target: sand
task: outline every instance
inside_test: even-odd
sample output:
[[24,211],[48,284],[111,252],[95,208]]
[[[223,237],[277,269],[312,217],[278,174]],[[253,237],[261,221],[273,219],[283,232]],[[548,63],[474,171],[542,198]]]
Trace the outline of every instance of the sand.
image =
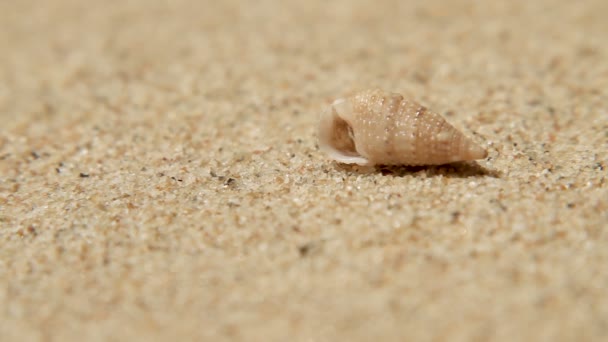
[[[5,341],[293,341],[601,341],[608,336],[608,1],[472,1],[143,1],[0,1],[0,340]],[[353,167],[334,163],[317,148],[316,125],[320,110],[346,93],[374,87],[398,92],[431,108],[490,151],[487,160],[435,167]]]

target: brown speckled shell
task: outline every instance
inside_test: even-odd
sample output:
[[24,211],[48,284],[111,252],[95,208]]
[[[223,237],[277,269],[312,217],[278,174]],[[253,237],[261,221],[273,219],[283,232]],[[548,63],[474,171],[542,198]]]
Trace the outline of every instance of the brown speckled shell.
[[406,100],[399,94],[385,92],[376,89],[358,93],[348,98],[336,100],[329,108],[322,113],[319,128],[319,136],[320,148],[336,161],[349,164],[372,165],[378,164],[387,165],[433,165],[487,158],[487,151],[466,137],[441,117],[415,102]]

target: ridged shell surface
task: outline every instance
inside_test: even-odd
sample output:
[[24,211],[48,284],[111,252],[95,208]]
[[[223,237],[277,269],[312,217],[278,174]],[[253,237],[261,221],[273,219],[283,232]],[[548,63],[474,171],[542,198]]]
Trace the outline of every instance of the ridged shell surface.
[[456,129],[440,116],[414,101],[410,101],[395,93],[388,93],[378,89],[358,93],[350,97],[337,100],[322,113],[319,126],[319,134],[320,148],[336,161],[349,164],[372,165],[378,164],[387,165],[433,165],[487,158],[487,152]]

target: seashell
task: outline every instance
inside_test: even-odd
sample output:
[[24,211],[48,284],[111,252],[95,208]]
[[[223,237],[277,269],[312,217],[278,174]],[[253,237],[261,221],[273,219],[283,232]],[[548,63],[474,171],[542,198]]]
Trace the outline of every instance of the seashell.
[[336,100],[321,115],[318,131],[320,148],[336,161],[348,164],[371,165],[435,165],[487,158],[487,151],[457,130],[439,115],[413,101],[405,100],[400,94],[384,92],[378,89],[361,92],[349,97]]

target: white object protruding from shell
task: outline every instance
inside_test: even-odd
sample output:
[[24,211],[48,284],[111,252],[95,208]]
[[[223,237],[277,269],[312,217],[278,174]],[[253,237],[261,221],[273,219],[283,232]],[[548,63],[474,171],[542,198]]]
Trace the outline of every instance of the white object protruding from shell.
[[336,100],[321,115],[319,126],[319,147],[333,159],[344,164],[375,165],[435,165],[487,158],[487,151],[457,130],[440,116],[415,102],[406,100],[399,94],[385,92],[377,89],[360,92],[350,97]]

